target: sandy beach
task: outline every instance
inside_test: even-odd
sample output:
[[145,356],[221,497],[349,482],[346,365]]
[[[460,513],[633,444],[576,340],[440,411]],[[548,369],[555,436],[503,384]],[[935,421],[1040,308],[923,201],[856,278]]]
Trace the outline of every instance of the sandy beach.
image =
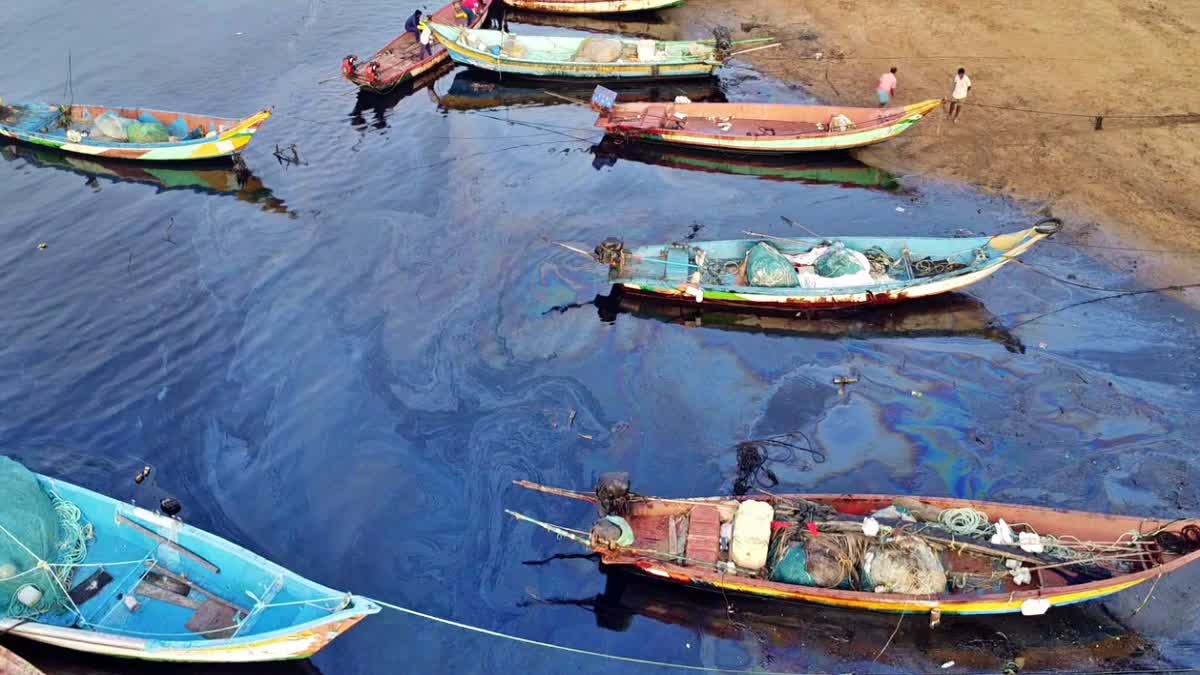
[[[974,84],[961,117],[953,125],[941,111],[898,140],[857,151],[860,160],[902,174],[919,174],[963,181],[1015,198],[1046,205],[1069,226],[1059,240],[1100,247],[1123,247],[1126,252],[1100,248],[1117,268],[1135,271],[1142,282],[1159,285],[1200,281],[1194,265],[1200,254],[1200,119],[1117,119],[1120,114],[1151,115],[1200,112],[1200,3],[1120,0],[1056,3],[942,3],[907,0],[888,3],[848,0],[820,3],[690,0],[677,17],[699,32],[719,23],[739,33],[771,34],[785,41],[781,47],[744,56],[766,74],[801,86],[824,101],[849,105],[877,105],[875,90],[879,75],[895,65],[898,69],[897,103],[949,97],[955,70],[965,67]],[[1094,130],[1095,118],[1033,114],[982,106],[994,106],[1106,116],[1101,132]]]

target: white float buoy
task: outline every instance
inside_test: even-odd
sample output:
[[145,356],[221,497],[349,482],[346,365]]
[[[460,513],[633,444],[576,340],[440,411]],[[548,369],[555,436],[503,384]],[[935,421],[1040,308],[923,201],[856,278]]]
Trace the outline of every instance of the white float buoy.
[[17,590],[16,597],[19,602],[29,608],[35,608],[41,602],[43,595],[42,591],[35,586],[27,584]]

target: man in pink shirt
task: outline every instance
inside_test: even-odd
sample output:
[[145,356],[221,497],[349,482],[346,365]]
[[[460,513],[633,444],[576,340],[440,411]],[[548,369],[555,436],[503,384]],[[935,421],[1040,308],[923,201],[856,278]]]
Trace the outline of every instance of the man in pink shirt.
[[898,68],[892,67],[889,72],[885,73],[880,77],[877,88],[879,103],[879,107],[885,107],[894,95],[898,85],[896,74]]

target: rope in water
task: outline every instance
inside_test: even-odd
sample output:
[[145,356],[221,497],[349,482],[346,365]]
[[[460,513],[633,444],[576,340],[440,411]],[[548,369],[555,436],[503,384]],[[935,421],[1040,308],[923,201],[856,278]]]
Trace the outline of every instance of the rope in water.
[[696,672],[769,675],[802,675],[794,672],[754,669],[734,669],[674,663],[605,653],[550,643],[500,632],[428,614],[378,600],[371,600],[383,607],[402,613],[463,630],[524,644],[578,655],[660,668],[666,668]]

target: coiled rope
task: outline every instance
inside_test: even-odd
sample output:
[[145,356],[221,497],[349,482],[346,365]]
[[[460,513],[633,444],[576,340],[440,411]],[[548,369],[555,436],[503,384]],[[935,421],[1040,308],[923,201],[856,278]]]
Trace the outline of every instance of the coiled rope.
[[986,513],[968,507],[944,509],[939,516],[939,524],[953,534],[960,536],[975,536],[979,537],[989,535],[995,531]]

